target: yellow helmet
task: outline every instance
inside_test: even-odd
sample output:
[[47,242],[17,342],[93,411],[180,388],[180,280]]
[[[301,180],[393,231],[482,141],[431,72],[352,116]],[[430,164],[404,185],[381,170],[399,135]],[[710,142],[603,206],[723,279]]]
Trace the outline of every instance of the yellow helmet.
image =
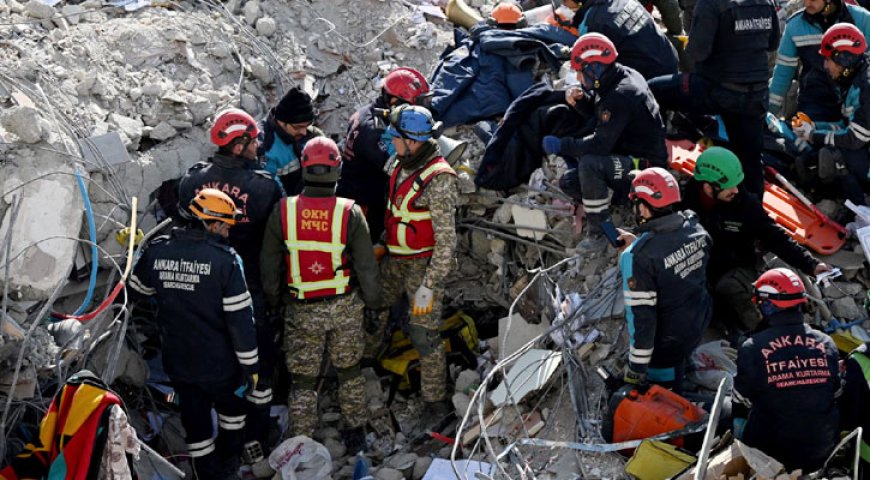
[[208,221],[209,220],[219,221],[232,226],[236,224],[236,218],[241,212],[237,210],[233,201],[228,195],[216,189],[207,188],[199,191],[198,193],[190,203],[188,209],[199,219]]

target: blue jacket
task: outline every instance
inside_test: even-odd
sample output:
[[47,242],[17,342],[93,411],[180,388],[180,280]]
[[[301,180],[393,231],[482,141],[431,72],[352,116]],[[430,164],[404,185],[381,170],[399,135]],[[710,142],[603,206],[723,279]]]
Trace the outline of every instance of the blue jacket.
[[695,72],[705,78],[715,83],[754,84],[767,84],[769,77],[768,52],[776,50],[779,40],[779,22],[775,7],[771,0],[697,0],[686,52],[690,59],[695,62]]
[[595,92],[594,98],[585,97],[577,103],[577,110],[586,111],[596,121],[594,132],[579,138],[563,138],[560,153],[578,159],[584,155],[625,155],[649,160],[653,166],[666,166],[667,158],[667,151],[665,143],[665,130],[658,106],[644,78],[636,71],[617,62],[607,69],[600,80],[601,85]]
[[[838,103],[836,89],[823,67],[823,58],[819,53],[821,38],[827,26],[822,25],[817,15],[809,15],[802,8],[788,19],[779,46],[770,87],[770,111],[778,115],[781,109],[792,80],[796,77],[800,65],[799,86],[799,110],[808,113],[813,120],[835,121],[837,118],[825,118],[824,109],[828,110]],[[866,37],[870,38],[870,12],[860,7],[846,4],[840,6],[835,19],[830,19],[829,24],[844,22],[854,24]],[[831,112],[836,117],[838,111]],[[809,112],[807,106],[813,109]]]
[[689,355],[700,341],[712,315],[712,301],[706,286],[706,269],[712,243],[711,238],[700,224],[694,212],[686,210],[650,220],[638,227],[638,237],[620,257],[619,264],[622,277],[630,346],[629,361],[632,370],[645,373],[649,367],[660,368],[672,367]]
[[164,369],[173,381],[189,383],[241,381],[243,372],[250,374],[258,372],[258,353],[251,298],[246,286],[240,259],[236,253],[217,236],[196,228],[174,228],[169,235],[155,238],[144,251],[129,279],[129,286],[139,294],[155,297],[158,305],[157,321],[161,334]]
[[863,63],[853,74],[852,79],[838,105],[842,105],[842,120],[837,122],[815,122],[816,128],[812,136],[812,144],[817,147],[826,146],[849,150],[856,150],[865,148],[870,140],[870,69],[868,65],[870,59],[866,55]]
[[348,127],[342,153],[342,173],[338,183],[337,196],[351,199],[364,206],[379,205],[386,205],[385,201],[389,177],[384,170],[388,158],[395,152],[389,135],[385,133],[385,123],[374,118],[374,108],[385,109],[383,102],[379,99],[361,108],[352,115]]
[[456,30],[455,48],[444,53],[433,75],[431,83],[432,98],[431,109],[437,118],[447,126],[452,126],[472,123],[504,114],[511,102],[532,85],[537,67],[542,64],[553,71],[558,71],[564,58],[564,53],[577,39],[563,29],[548,25],[536,25],[528,28],[511,31],[497,30],[483,26],[473,28],[470,37]]
[[747,418],[742,438],[746,445],[762,450],[784,464],[790,470],[801,468],[805,472],[811,472],[821,467],[838,440],[838,411],[834,402],[840,386],[837,348],[829,336],[804,324],[801,310],[793,308],[780,311],[764,319],[770,327],[752,335],[738,350],[737,367],[733,391],[733,413],[735,418]]
[[303,186],[300,161],[302,150],[309,139],[315,137],[324,135],[322,131],[316,127],[310,125],[307,133],[303,138],[296,140],[289,135],[275,123],[274,113],[270,112],[269,116],[259,124],[260,131],[258,153],[262,163],[262,168],[278,178],[286,194],[292,196],[301,193]]
[[637,0],[591,0],[583,3],[582,7],[575,13],[573,22],[577,25],[579,35],[592,32],[603,34],[613,42],[619,54],[618,61],[640,72],[646,80],[659,76],[678,73],[678,56],[673,46],[657,27],[652,17]]

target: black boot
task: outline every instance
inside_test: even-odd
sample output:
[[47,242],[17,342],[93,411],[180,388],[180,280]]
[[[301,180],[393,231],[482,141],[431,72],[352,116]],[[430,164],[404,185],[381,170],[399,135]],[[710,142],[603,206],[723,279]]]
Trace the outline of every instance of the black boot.
[[347,449],[347,453],[351,455],[355,455],[360,452],[367,452],[366,432],[363,426],[343,430],[341,432],[343,441]]
[[607,241],[601,228],[601,223],[606,219],[607,215],[600,213],[587,213],[585,224],[583,228],[585,234],[584,239],[576,246],[577,253],[585,255],[601,252],[605,250],[607,245]]

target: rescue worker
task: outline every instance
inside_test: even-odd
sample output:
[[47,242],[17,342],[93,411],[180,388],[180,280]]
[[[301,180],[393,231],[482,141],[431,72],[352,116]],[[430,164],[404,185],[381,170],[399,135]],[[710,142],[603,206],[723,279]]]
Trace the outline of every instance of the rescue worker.
[[[249,394],[250,409],[247,420],[247,441],[257,441],[266,449],[272,396],[272,378],[274,365],[278,358],[278,346],[275,338],[280,329],[274,312],[267,312],[267,307],[260,279],[259,256],[266,222],[274,206],[282,196],[282,189],[268,172],[259,168],[256,155],[259,130],[253,117],[240,109],[229,109],[217,114],[210,133],[212,143],[218,147],[217,153],[207,162],[202,162],[192,166],[179,182],[179,205],[187,205],[202,189],[211,188],[219,190],[230,196],[241,212],[229,234],[228,241],[242,259],[245,278],[252,300],[256,324],[260,363],[260,379],[256,390]],[[179,212],[185,212],[185,208],[179,208]]]
[[424,76],[416,70],[404,66],[392,71],[384,78],[380,97],[355,112],[350,119],[342,152],[342,174],[337,187],[337,195],[353,200],[364,209],[373,244],[379,240],[384,230],[388,178],[385,169],[388,158],[395,153],[390,137],[386,132],[386,120],[378,112],[400,104],[422,105],[428,98],[429,86]]
[[[444,418],[453,408],[447,403],[446,378],[446,354],[440,336],[442,301],[446,276],[455,266],[454,256],[457,242],[455,226],[455,210],[458,198],[456,174],[442,156],[435,138],[437,127],[426,107],[401,105],[390,110],[388,133],[396,152],[389,162],[389,192],[385,239],[388,255],[381,263],[384,282],[384,305],[388,307],[396,303],[404,293],[408,296],[411,306],[408,332],[412,345],[420,354],[421,392],[427,414],[424,423],[435,422]],[[385,325],[376,319],[369,342],[380,343]]]
[[845,369],[843,393],[840,399],[842,430],[850,431],[862,426],[863,432],[859,451],[861,460],[859,468],[860,472],[859,478],[865,480],[870,479],[870,407],[870,356],[870,342],[867,342],[851,352],[845,363]]
[[662,109],[683,112],[691,115],[718,114],[724,124],[730,145],[740,160],[747,178],[745,188],[750,192],[761,196],[764,186],[761,155],[763,148],[763,131],[768,100],[769,52],[777,48],[780,30],[776,9],[771,0],[697,0],[686,52],[695,67],[693,72],[660,77],[650,80],[649,86]]
[[786,96],[794,78],[798,77],[797,110],[803,112],[815,121],[836,122],[841,119],[839,93],[824,68],[824,59],[819,50],[822,34],[835,23],[850,23],[856,25],[866,36],[870,31],[870,13],[858,6],[846,4],[841,0],[803,0],[804,7],[789,18],[784,29],[777,53],[770,88],[769,111],[775,115],[780,116],[787,113],[782,111]]
[[698,344],[711,318],[712,302],[706,287],[706,270],[712,241],[693,212],[676,210],[680,200],[679,185],[673,176],[663,168],[653,167],[641,171],[632,182],[632,190],[629,197],[638,222],[637,236],[623,231],[619,238],[627,245],[619,260],[629,331],[630,350],[624,377],[626,383],[640,384],[650,381],[680,391],[687,357]]
[[[614,45],[619,45],[620,63],[636,70],[646,79],[678,73],[678,56],[674,46],[658,28],[652,16],[639,2],[631,0],[588,0],[578,4],[572,23],[577,27],[579,37],[589,33],[598,33],[608,38]],[[679,10],[675,0],[654,0],[662,13],[663,22],[672,36],[681,34]],[[569,6],[569,0],[564,5]]]
[[658,107],[643,78],[638,72],[617,62],[618,53],[613,43],[606,37],[597,33],[589,33],[579,38],[571,49],[571,67],[577,71],[577,78],[581,83],[581,88],[571,88],[565,92],[566,104],[595,120],[594,132],[581,138],[545,136],[542,143],[543,149],[547,154],[559,154],[578,167],[569,170],[560,181],[560,185],[575,183],[578,174],[583,205],[586,215],[586,235],[577,248],[582,253],[600,251],[606,244],[600,228],[600,223],[610,218],[609,209],[612,196],[626,197],[630,186],[629,172],[634,169],[666,165],[665,131]]
[[837,85],[841,93],[841,105],[844,115],[842,121],[830,123],[814,122],[799,118],[792,122],[794,131],[799,137],[818,149],[818,178],[823,183],[833,183],[839,193],[857,205],[865,205],[864,187],[868,185],[868,174],[870,170],[870,154],[867,149],[870,138],[870,71],[868,67],[865,36],[856,26],[839,22],[826,31],[821,41],[820,54],[825,58],[824,67],[830,77]]
[[755,246],[756,242],[793,267],[809,275],[814,275],[830,270],[829,266],[816,260],[807,250],[799,245],[767,215],[759,198],[742,189],[744,175],[740,162],[732,152],[722,147],[710,147],[701,154],[696,162],[693,177],[686,185],[684,193],[684,207],[697,213],[701,223],[713,238],[713,244],[708,271],[708,279],[714,296],[715,314],[736,337],[739,330],[752,331],[759,325],[760,317],[752,301],[752,283],[758,275],[756,265],[759,260]]
[[787,268],[777,268],[764,272],[754,283],[754,297],[764,317],[766,328],[754,334],[739,347],[737,358],[737,374],[734,379],[733,396],[733,419],[735,435],[747,445],[759,449],[784,464],[788,472],[799,468],[806,474],[819,469],[838,441],[838,413],[835,402],[840,386],[837,348],[829,336],[806,325],[801,307],[807,300],[803,283],[797,274]]
[[298,87],[294,87],[287,92],[276,106],[271,109],[266,119],[261,122],[258,155],[263,163],[263,168],[279,179],[287,195],[298,195],[303,187],[300,165],[301,152],[306,142],[312,138],[325,135],[322,131],[313,125],[315,114],[311,96]]
[[338,398],[345,426],[342,437],[349,451],[355,453],[365,448],[365,426],[367,418],[364,381],[359,364],[363,351],[363,307],[378,309],[381,304],[381,284],[365,219],[359,207],[353,201],[335,196],[335,186],[341,171],[341,159],[337,144],[327,137],[318,137],[306,143],[301,159],[304,187],[302,194],[279,201],[268,220],[260,258],[264,289],[270,306],[276,308],[286,305],[284,336],[287,366],[293,381],[289,404],[292,435],[312,436],[317,425],[318,411],[317,380],[325,347],[337,374],[339,385]]
[[[256,388],[258,377],[258,352],[251,297],[246,287],[241,259],[225,241],[240,215],[231,198],[217,189],[200,190],[187,207],[193,218],[185,226],[173,228],[169,235],[157,237],[145,248],[129,280],[129,286],[139,294],[155,297],[159,308],[156,319],[161,333],[163,366],[177,394],[188,451],[199,480],[235,478],[241,452],[247,407],[243,396]],[[217,411],[218,431],[215,439],[211,413],[212,407]]]

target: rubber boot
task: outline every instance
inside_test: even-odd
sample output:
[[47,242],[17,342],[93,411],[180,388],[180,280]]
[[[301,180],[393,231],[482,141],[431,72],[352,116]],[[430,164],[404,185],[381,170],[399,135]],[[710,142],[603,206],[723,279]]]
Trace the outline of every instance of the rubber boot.
[[607,240],[604,235],[601,228],[601,223],[607,218],[607,214],[597,213],[587,213],[584,227],[585,237],[577,246],[577,253],[585,255],[605,251],[607,244]]

